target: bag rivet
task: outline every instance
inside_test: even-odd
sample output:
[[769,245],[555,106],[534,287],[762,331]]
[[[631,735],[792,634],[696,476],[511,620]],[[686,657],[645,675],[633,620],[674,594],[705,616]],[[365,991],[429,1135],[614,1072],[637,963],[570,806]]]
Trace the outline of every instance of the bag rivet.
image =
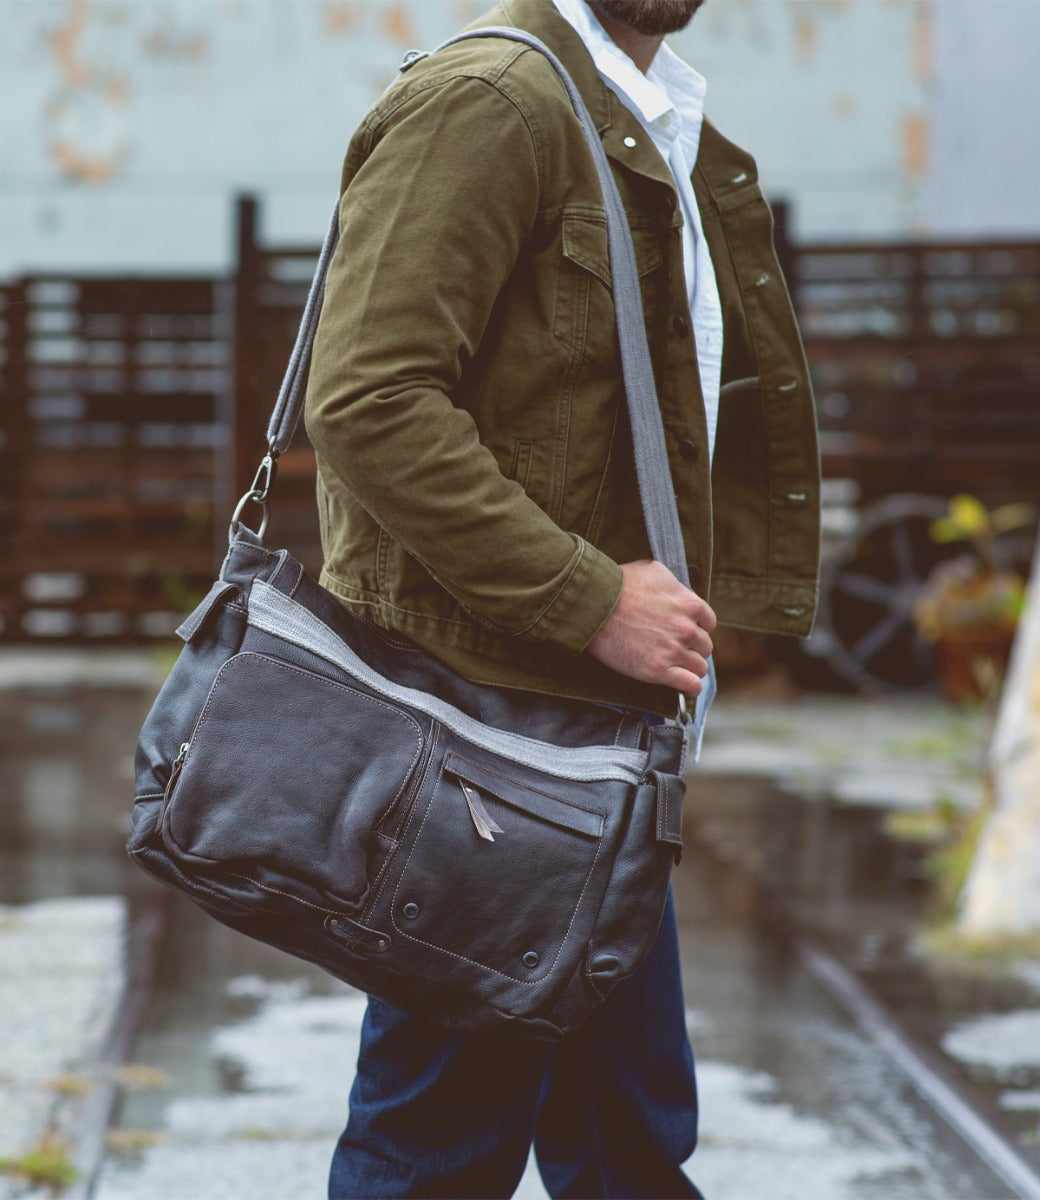
[[537,967],[540,961],[539,955],[533,951],[528,951],[523,956],[522,960],[524,965],[531,969]]
[[413,920],[419,916],[420,908],[415,902],[408,902],[403,907],[403,915],[408,919]]

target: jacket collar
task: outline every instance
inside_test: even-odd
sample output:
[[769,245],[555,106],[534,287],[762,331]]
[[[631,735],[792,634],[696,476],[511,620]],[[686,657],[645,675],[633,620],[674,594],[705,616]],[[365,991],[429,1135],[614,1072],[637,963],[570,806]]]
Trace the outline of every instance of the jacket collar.
[[[609,92],[580,36],[559,12],[552,0],[501,0],[498,9],[505,17],[504,23],[525,30],[539,38],[558,56],[572,78],[582,96],[601,135],[611,124],[610,97]],[[492,23],[482,21],[474,24]]]
[[[674,192],[674,185],[670,171],[640,123],[603,82],[592,58],[579,35],[550,0],[502,0],[497,8],[472,24],[470,28],[493,24],[507,24],[534,34],[559,57],[581,94],[600,134],[607,155],[621,165],[665,185]],[[626,144],[625,138],[635,142],[633,146]],[[681,223],[677,209],[675,217]]]

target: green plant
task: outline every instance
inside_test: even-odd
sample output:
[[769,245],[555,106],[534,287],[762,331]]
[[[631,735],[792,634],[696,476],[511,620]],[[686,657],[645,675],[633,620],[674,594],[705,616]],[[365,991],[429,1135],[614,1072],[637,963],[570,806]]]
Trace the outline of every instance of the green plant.
[[69,1073],[50,1078],[44,1081],[43,1086],[52,1091],[64,1096],[77,1097],[88,1095],[93,1089],[93,1082],[88,1076],[74,1073]]
[[952,921],[957,911],[975,856],[980,836],[992,807],[992,783],[987,777],[982,780],[980,801],[970,809],[963,809],[948,796],[940,794],[927,809],[898,810],[888,814],[884,822],[885,834],[896,840],[920,846],[924,852],[920,874],[932,884],[931,925],[935,927]]
[[992,798],[988,793],[981,803],[971,811],[947,813],[950,833],[925,859],[924,872],[936,887],[937,917],[952,916],[956,911],[966,885],[981,834],[992,807]]
[[52,1134],[46,1134],[35,1147],[19,1157],[0,1158],[0,1172],[20,1178],[29,1182],[54,1188],[66,1187],[79,1179],[79,1173],[71,1162],[67,1148],[63,1142]]
[[126,1129],[109,1130],[104,1137],[105,1148],[114,1154],[129,1153],[162,1144],[166,1140],[164,1134],[150,1130]]
[[976,562],[969,556],[962,556],[939,564],[933,571],[922,590],[915,606],[915,619],[920,632],[928,641],[936,641],[952,631],[990,629],[1013,631],[1023,609],[1025,591],[1023,579],[1013,572],[980,570]]
[[1025,586],[1022,577],[1004,563],[1000,535],[1028,524],[1033,518],[1032,506],[1020,503],[989,510],[975,497],[961,493],[950,500],[947,515],[932,522],[929,533],[937,544],[965,543],[971,548],[964,554],[941,562],[934,568],[922,588],[915,606],[915,619],[922,637],[934,642],[951,633],[967,630],[995,630],[1011,633],[1016,626],[1024,604]]

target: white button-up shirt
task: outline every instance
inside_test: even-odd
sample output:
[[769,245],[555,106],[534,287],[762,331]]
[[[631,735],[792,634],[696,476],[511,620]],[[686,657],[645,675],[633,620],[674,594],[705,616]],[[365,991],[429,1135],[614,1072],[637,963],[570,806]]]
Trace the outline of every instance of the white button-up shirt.
[[555,6],[581,37],[603,79],[641,124],[673,174],[683,220],[683,261],[708,432],[709,457],[713,454],[717,424],[723,341],[723,321],[715,274],[691,180],[699,146],[707,81],[663,43],[645,76],[611,38],[583,0],[554,0]]
[[[663,43],[646,74],[617,46],[583,0],[553,0],[558,10],[581,37],[604,81],[639,121],[669,168],[674,180],[683,219],[683,262],[708,434],[709,464],[713,456],[718,416],[723,340],[723,319],[715,274],[690,176],[698,154],[707,81]],[[693,728],[694,758],[699,758],[707,712],[716,692],[714,662],[709,658],[709,670],[698,697]]]

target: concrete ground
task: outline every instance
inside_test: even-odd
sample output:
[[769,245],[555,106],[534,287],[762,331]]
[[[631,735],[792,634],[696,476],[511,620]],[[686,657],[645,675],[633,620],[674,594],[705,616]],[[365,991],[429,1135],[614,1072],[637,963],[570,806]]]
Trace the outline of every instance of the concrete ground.
[[[100,1200],[286,1200],[322,1194],[330,1149],[343,1123],[363,1005],[361,996],[303,965],[229,932],[175,899],[152,997],[129,1066],[101,1062],[122,988],[127,924],[145,908],[149,893],[120,857],[129,793],[129,757],[156,669],[147,657],[54,655],[0,659],[0,708],[4,769],[0,816],[0,1159],[21,1159],[35,1148],[70,1149],[89,1170],[96,1164],[77,1141],[91,1097],[115,1078],[121,1097],[92,1194]],[[691,1038],[698,1053],[702,1106],[701,1146],[687,1169],[709,1197],[841,1200],[976,1200],[1026,1194],[995,1174],[920,1099],[904,1075],[806,970],[768,917],[768,904],[735,857],[754,868],[769,858],[792,861],[792,875],[819,874],[809,899],[844,921],[876,923],[880,940],[915,918],[899,899],[879,906],[874,891],[897,877],[857,874],[881,843],[859,841],[867,811],[970,807],[979,799],[987,722],[928,701],[881,702],[839,697],[763,702],[726,694],[715,710],[690,797],[693,841],[676,879]],[[1040,968],[1027,961],[1017,964],[1015,999],[949,1021],[933,1041],[951,1067],[991,1083],[1026,1145],[1040,1109],[1040,1067],[1034,1045],[1040,1025]],[[0,1173],[0,1200],[53,1195],[44,1184]],[[820,847],[822,813],[833,837],[844,809],[855,816],[855,831]],[[521,1199],[545,1195],[532,1165],[516,1193]],[[803,799],[778,801],[774,783]],[[707,831],[715,849],[697,845],[697,829]]]

